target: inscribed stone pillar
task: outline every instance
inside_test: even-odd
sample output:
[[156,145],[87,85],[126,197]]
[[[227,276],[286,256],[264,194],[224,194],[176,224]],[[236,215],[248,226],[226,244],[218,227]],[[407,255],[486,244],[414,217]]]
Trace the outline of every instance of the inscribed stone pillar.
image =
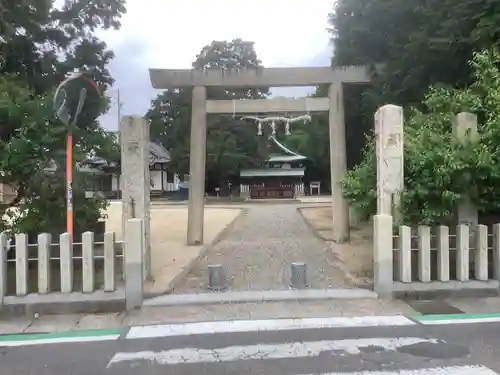
[[[477,130],[477,116],[473,114],[465,112],[462,112],[456,116],[456,120],[453,125],[453,134],[456,138],[464,140],[468,138],[473,141],[476,140],[478,135]],[[472,238],[478,224],[478,211],[476,206],[472,202],[469,196],[465,196],[459,204],[457,209],[458,213],[458,224],[464,224],[469,226],[470,233]]]
[[122,240],[126,240],[127,220],[134,218],[142,219],[144,223],[144,228],[143,265],[144,269],[143,276],[145,279],[151,276],[151,257],[150,234],[150,180],[149,159],[150,155],[149,142],[149,122],[142,118],[137,116],[124,116],[120,123],[121,159],[122,208]]
[[375,124],[377,167],[377,214],[382,215],[392,215],[398,217],[400,204],[400,195],[404,186],[404,153],[403,146],[404,142],[403,119],[403,107],[392,105],[385,105],[378,110],[375,114]]
[[329,115],[330,156],[331,181],[333,232],[333,242],[342,243],[349,240],[349,216],[348,204],[345,198],[344,200],[341,182],[345,176],[347,168],[346,145],[344,114],[343,92],[341,83],[330,84],[329,91],[330,108]]
[[206,88],[201,86],[193,87],[192,100],[191,137],[190,142],[190,168],[189,191],[188,213],[187,242],[188,245],[199,245],[203,243],[204,207],[205,183],[206,145],[207,118],[206,111]]

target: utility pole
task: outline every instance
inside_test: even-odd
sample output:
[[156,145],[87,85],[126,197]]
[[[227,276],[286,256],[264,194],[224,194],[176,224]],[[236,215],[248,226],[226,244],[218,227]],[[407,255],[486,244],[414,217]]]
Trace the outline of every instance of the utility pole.
[[118,130],[119,128],[121,116],[121,109],[122,105],[120,97],[120,91],[121,90],[117,89],[117,117]]

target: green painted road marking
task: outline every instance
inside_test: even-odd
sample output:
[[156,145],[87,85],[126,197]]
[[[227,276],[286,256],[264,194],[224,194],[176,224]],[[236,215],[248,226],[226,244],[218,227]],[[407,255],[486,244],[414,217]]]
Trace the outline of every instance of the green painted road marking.
[[414,320],[422,324],[434,325],[441,324],[451,324],[474,323],[500,322],[500,313],[491,313],[487,314],[446,314],[426,315],[413,317]]
[[83,342],[102,341],[117,340],[124,331],[124,329],[115,329],[113,330],[100,330],[78,331],[66,331],[46,333],[26,333],[14,334],[0,335],[0,347],[5,346],[13,346],[34,345],[58,343],[71,342]]

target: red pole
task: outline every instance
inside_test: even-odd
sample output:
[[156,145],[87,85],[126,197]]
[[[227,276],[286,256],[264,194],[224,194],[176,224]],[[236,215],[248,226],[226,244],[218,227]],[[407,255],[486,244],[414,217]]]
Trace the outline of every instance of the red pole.
[[73,214],[73,197],[72,195],[73,165],[72,159],[73,155],[73,143],[72,134],[68,133],[67,137],[66,148],[66,171],[67,191],[66,195],[67,201],[67,217],[66,230],[71,236],[73,239],[73,225],[74,221]]
[[[67,124],[70,128],[67,135],[66,146],[66,182],[67,186],[66,199],[67,210],[66,221],[66,230],[71,236],[73,239],[74,229],[74,223],[73,200],[72,184],[73,180],[73,144],[72,131],[71,126],[75,126],[75,123],[71,124]],[[56,91],[55,97],[64,84],[68,82],[69,80],[81,77],[81,74],[71,76],[61,83]],[[87,78],[86,79],[95,90],[99,92],[97,85],[95,82]],[[79,113],[76,113],[74,123],[77,120]],[[83,98],[85,98],[86,94],[86,90],[85,90]],[[81,96],[80,100],[84,100]]]

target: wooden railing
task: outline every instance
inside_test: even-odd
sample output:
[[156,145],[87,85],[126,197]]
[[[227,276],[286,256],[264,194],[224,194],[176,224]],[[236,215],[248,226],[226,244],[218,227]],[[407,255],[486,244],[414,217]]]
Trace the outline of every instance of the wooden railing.
[[490,234],[486,225],[480,225],[471,228],[467,225],[461,224],[456,227],[456,234],[452,234],[448,226],[441,226],[434,228],[427,226],[419,226],[416,230],[406,226],[399,226],[397,235],[393,235],[393,221],[390,215],[374,215],[374,272],[375,290],[380,293],[404,292],[420,290],[427,291],[435,290],[490,289],[498,290],[500,283],[500,224],[494,224]]

